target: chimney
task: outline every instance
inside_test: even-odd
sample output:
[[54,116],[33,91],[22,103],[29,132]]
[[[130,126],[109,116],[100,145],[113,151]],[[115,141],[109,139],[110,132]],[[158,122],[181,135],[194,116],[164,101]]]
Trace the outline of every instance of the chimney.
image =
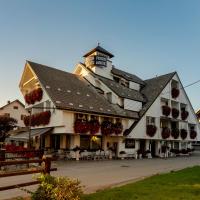
[[10,104],[11,103],[9,99],[7,102],[7,104]]

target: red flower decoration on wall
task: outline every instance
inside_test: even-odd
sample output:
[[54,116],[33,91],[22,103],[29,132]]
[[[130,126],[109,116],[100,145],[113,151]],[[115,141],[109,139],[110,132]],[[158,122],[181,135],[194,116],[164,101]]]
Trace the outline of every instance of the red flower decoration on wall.
[[109,135],[114,133],[114,129],[113,126],[114,126],[112,122],[108,121],[103,121],[101,125],[101,131],[103,135]]
[[179,110],[175,108],[172,108],[172,117],[176,119],[177,117],[178,119],[179,114]]
[[197,135],[197,132],[195,130],[191,130],[190,133],[190,137],[191,139],[195,139]]
[[24,117],[24,122],[25,126],[29,126],[31,122],[31,126],[36,126],[45,125],[49,124],[51,115],[51,112],[50,111],[47,111],[39,113],[33,115]]
[[180,93],[179,89],[176,88],[172,88],[171,93],[171,94],[173,98],[177,98],[178,97]]
[[123,129],[123,126],[121,122],[117,122],[113,125],[114,131],[114,133],[118,135],[122,133]]
[[148,136],[153,137],[155,134],[157,130],[157,127],[154,125],[147,125],[146,129],[146,133]]
[[89,124],[86,120],[82,119],[77,119],[74,124],[74,129],[75,133],[85,133],[89,132],[89,127],[90,129]]
[[38,102],[42,100],[43,94],[43,92],[41,88],[37,88],[39,89],[36,89],[29,93],[25,95],[25,100],[28,105],[33,104],[37,101],[38,101]]
[[163,106],[162,107],[162,111],[163,115],[168,116],[170,115],[171,109],[169,106],[165,105]]
[[183,112],[182,110],[181,116],[182,120],[186,120],[189,114],[189,112],[185,110]]
[[164,127],[162,130],[162,134],[161,132],[162,136],[163,137],[161,138],[166,139],[170,137],[170,132],[171,132],[169,128],[168,127]]
[[177,139],[179,136],[180,132],[178,128],[174,128],[176,129],[172,129],[171,132],[171,136],[175,139]]
[[95,134],[99,132],[100,126],[100,124],[98,120],[96,119],[91,119],[89,122],[89,130],[91,134]]
[[181,137],[183,140],[186,139],[187,135],[187,131],[185,129],[181,129]]

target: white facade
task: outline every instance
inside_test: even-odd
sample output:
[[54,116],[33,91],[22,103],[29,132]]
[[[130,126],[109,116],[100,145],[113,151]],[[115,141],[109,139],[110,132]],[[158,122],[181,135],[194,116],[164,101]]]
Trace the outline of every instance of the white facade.
[[23,117],[27,115],[28,115],[28,111],[25,108],[21,102],[18,101],[20,100],[16,100],[12,102],[9,102],[4,106],[0,108],[0,115],[5,115],[13,118],[17,120],[17,122],[16,126],[19,127],[25,127],[23,120]]
[[[172,149],[178,147],[179,149],[184,148],[190,148],[192,141],[200,140],[200,131],[199,124],[191,104],[184,90],[177,74],[175,74],[156,98],[152,104],[142,116],[138,119],[127,117],[121,117],[120,120],[123,126],[123,130],[121,134],[118,135],[112,134],[108,136],[101,133],[101,128],[94,136],[101,138],[101,146],[105,151],[110,147],[116,146],[116,150],[117,156],[120,156],[120,152],[123,151],[130,155],[136,155],[138,150],[142,147],[145,151],[154,149],[152,153],[156,156],[161,156],[160,148],[165,144]],[[89,120],[93,115],[97,118],[100,124],[102,123],[106,116],[108,118],[114,123],[120,118],[118,117],[88,112],[82,112],[58,109],[57,110],[54,103],[48,94],[48,86],[43,86],[37,76],[32,70],[30,65],[26,64],[20,85],[20,89],[24,95],[27,90],[30,91],[38,87],[42,88],[43,92],[42,100],[30,106],[26,105],[26,107],[33,107],[37,105],[45,108],[41,110],[33,108],[34,113],[47,110],[49,106],[56,109],[51,109],[51,116],[49,124],[44,126],[34,127],[36,128],[53,127],[52,134],[55,141],[57,136],[60,136],[59,148],[73,148],[81,145],[81,138],[88,136],[90,137],[90,133],[85,133],[83,136],[74,132],[74,123],[77,115],[82,114]],[[111,72],[112,68],[112,63],[108,58],[106,67],[92,66],[89,65],[89,60],[86,56],[85,61],[85,65],[80,63],[75,68],[74,73],[85,78],[92,86],[102,91],[102,95],[112,104],[118,106],[126,111],[132,111],[140,115],[140,111],[142,110],[145,103],[127,98],[122,98],[107,85],[97,78],[100,76],[114,81],[114,76]],[[187,136],[184,140],[179,136],[176,140],[170,135],[167,139],[163,139],[161,132],[164,124],[172,128],[172,122],[176,124],[177,128],[184,129],[188,132]],[[167,117],[162,114],[162,105],[167,105],[171,108],[176,108],[180,113],[183,108],[189,113],[187,119],[183,120],[181,118],[181,113],[175,120],[171,114]],[[155,135],[151,137],[147,135],[147,117],[153,119],[152,122],[157,128]],[[126,80],[129,84],[126,86],[134,90],[140,91],[143,86],[135,82]],[[174,86],[181,92],[177,98],[172,98],[171,91]],[[45,147],[50,147],[52,142],[49,135],[45,137]],[[191,126],[197,133],[197,137],[191,140],[190,133]],[[130,134],[122,134],[129,130]],[[92,55],[99,55],[95,51]],[[60,92],[62,92],[62,88],[60,88]]]

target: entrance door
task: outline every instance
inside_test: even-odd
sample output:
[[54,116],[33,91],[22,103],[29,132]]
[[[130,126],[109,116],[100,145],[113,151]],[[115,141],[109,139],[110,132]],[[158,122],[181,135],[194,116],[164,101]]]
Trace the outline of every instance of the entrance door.
[[143,155],[146,149],[145,146],[145,140],[140,140],[140,150],[142,153]]
[[151,151],[152,157],[156,157],[156,142],[157,141],[153,140],[151,142]]

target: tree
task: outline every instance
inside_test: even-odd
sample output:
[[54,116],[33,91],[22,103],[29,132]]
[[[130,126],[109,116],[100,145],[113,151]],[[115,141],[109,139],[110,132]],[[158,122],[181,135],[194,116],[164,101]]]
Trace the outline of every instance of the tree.
[[16,126],[17,120],[13,118],[6,116],[0,116],[0,142],[4,142],[5,140],[9,135],[9,131],[14,129]]

